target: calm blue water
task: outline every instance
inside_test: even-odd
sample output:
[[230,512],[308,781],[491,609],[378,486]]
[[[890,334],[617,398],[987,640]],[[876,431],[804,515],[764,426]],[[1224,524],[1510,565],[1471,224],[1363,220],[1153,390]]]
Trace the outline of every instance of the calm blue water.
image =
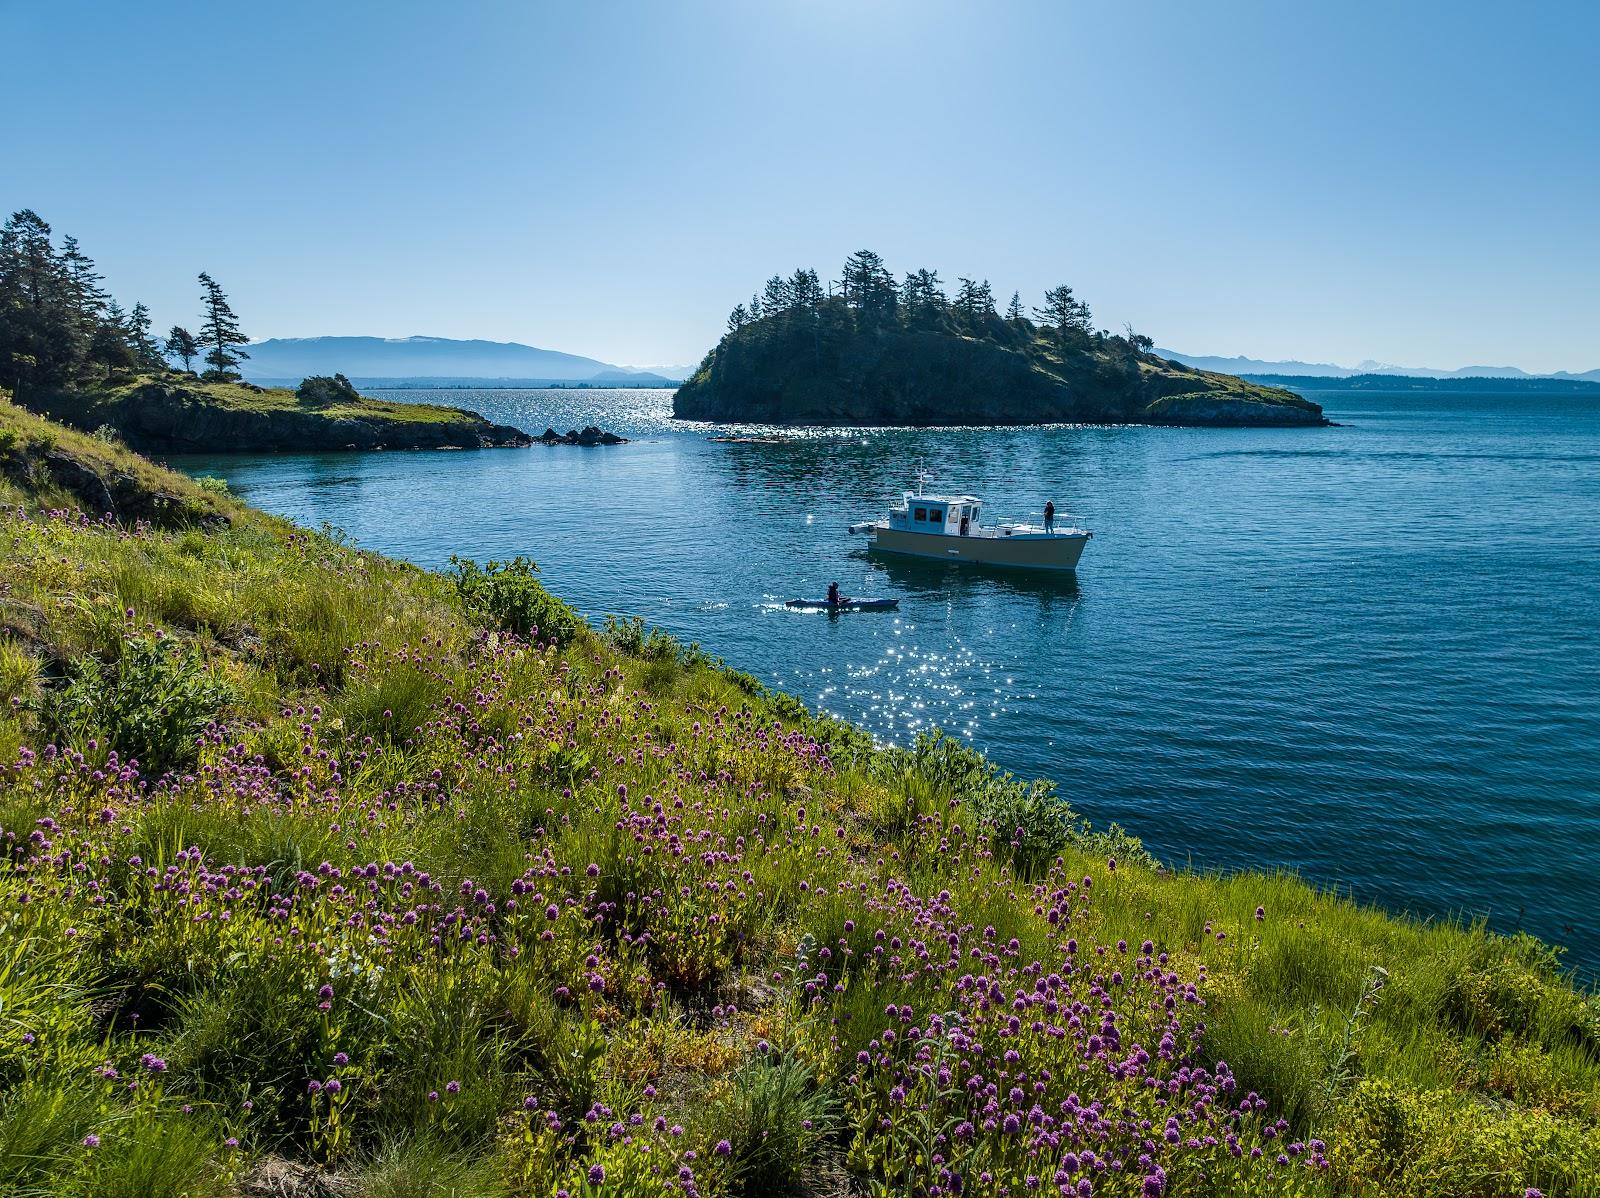
[[[962,733],[1016,773],[1049,775],[1084,815],[1125,824],[1165,860],[1214,867],[1287,866],[1397,910],[1478,913],[1571,946],[1573,964],[1600,967],[1600,400],[1560,395],[1314,393],[1341,427],[1322,430],[1172,430],[1100,427],[818,434],[781,446],[711,443],[706,427],[671,424],[668,392],[395,392],[395,398],[456,403],[534,431],[595,421],[636,439],[622,448],[183,459],[184,468],[223,475],[250,502],[308,524],[334,523],[366,546],[437,567],[453,552],[482,559],[531,554],[549,586],[588,614],[634,613],[896,743],[933,724]],[[943,487],[985,496],[991,516],[1038,514],[1046,498],[1096,532],[1074,582],[869,559],[845,524],[881,513],[921,458]],[[900,597],[899,616],[791,614],[781,600],[822,594],[833,578],[850,594]]]

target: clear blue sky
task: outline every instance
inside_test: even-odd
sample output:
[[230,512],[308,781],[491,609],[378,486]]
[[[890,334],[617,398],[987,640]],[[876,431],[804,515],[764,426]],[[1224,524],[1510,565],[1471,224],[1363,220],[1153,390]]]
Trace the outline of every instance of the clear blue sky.
[[740,0],[723,3],[151,2],[0,0],[0,205],[31,208],[84,243],[123,300],[145,299],[162,325],[193,319],[199,269],[219,278],[252,336],[421,333],[517,340],[635,365],[695,362],[721,332],[728,310],[772,273],[812,264],[830,278],[851,249],[873,247],[895,268],[987,277],[1002,299],[1070,281],[1106,328],[1129,322],[1162,345],[1193,353],[1582,370],[1600,367],[1600,6],[1590,3],[968,3],[933,0]]

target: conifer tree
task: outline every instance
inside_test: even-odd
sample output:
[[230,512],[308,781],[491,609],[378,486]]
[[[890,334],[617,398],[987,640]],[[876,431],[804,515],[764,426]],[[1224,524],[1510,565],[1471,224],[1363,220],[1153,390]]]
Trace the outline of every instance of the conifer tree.
[[147,306],[137,301],[127,316],[126,327],[128,340],[137,364],[143,369],[159,371],[165,367],[155,339],[151,334],[152,321]]
[[1025,319],[1024,312],[1020,299],[1020,293],[1014,291],[1006,312],[1006,319],[1013,324],[1020,324]]
[[98,328],[108,308],[109,296],[101,285],[103,278],[95,269],[94,263],[81,251],[76,237],[69,235],[63,238],[60,259],[66,273],[71,294],[81,328],[91,336]]
[[204,315],[198,340],[207,350],[204,361],[213,368],[207,375],[218,378],[226,378],[233,375],[233,367],[250,356],[241,348],[250,341],[240,330],[237,319],[222,289],[207,273],[203,272],[198,276],[203,289],[202,299]]
[[1088,305],[1075,299],[1071,287],[1064,284],[1048,290],[1045,294],[1045,306],[1035,310],[1042,321],[1054,329],[1058,340],[1063,341],[1075,335],[1086,337],[1090,334],[1092,317]]
[[987,280],[979,282],[964,277],[959,279],[956,306],[961,315],[962,321],[969,332],[977,333],[982,331],[988,320],[994,315],[992,290]]
[[792,292],[788,281],[776,274],[767,281],[762,296],[763,311],[769,317],[785,314],[792,307]]
[[109,369],[128,369],[135,365],[134,356],[130,348],[126,314],[119,303],[112,298],[105,302],[103,315],[94,327],[90,337],[89,358],[94,362]]
[[53,385],[70,380],[87,346],[87,336],[77,317],[68,275],[52,244],[50,225],[29,209],[15,212],[0,230],[0,368],[3,380],[19,391],[28,384]]
[[192,361],[199,353],[199,346],[194,336],[182,326],[174,325],[169,331],[165,341],[165,353],[170,358],[176,358],[182,361],[184,372],[192,371]]
[[857,311],[860,322],[865,326],[871,327],[887,323],[896,317],[898,304],[898,288],[894,277],[886,268],[881,256],[870,250],[859,250],[846,259],[841,280],[842,293],[847,303]]
[[949,306],[938,272],[923,268],[913,272],[908,272],[902,290],[902,302],[906,310],[908,323],[921,327],[935,327]]

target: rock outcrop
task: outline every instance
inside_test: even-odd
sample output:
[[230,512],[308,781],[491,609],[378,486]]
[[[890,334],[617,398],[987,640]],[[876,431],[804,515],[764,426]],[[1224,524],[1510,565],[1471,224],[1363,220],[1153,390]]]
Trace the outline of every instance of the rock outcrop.
[[626,443],[627,439],[593,425],[589,425],[580,430],[570,430],[564,434],[557,433],[553,427],[547,427],[536,440],[544,445],[569,445],[585,447],[606,446]]

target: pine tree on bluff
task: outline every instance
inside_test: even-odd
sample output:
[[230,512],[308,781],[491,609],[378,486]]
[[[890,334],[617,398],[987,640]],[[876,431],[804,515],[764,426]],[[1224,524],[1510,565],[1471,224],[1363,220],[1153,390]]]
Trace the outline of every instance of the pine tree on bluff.
[[870,250],[859,250],[846,259],[841,280],[842,294],[848,305],[856,310],[859,326],[868,328],[885,326],[896,320],[899,296],[895,277],[886,269],[882,257]]
[[1065,344],[1071,341],[1089,337],[1092,331],[1092,318],[1088,305],[1075,299],[1071,287],[1063,284],[1045,292],[1045,306],[1034,310],[1042,322],[1054,329],[1058,343]]
[[0,231],[0,363],[1,377],[17,391],[29,384],[52,386],[68,381],[86,346],[72,301],[70,281],[52,244],[50,225],[29,209],[14,213]]
[[95,269],[94,263],[81,250],[75,237],[68,235],[63,238],[60,259],[67,274],[69,290],[82,336],[89,342],[105,337],[103,326],[107,316],[110,297],[101,285],[103,278]]
[[962,318],[962,324],[968,332],[978,333],[983,331],[994,314],[994,302],[991,288],[987,279],[980,282],[965,278],[959,278],[956,307]]
[[1007,308],[1006,319],[1014,325],[1020,325],[1025,319],[1024,310],[1020,300],[1020,293],[1014,291]]
[[938,272],[923,268],[913,272],[907,272],[901,291],[901,302],[909,326],[922,328],[936,328],[949,306]]
[[0,378],[19,390],[29,386],[56,387],[91,378],[105,369],[126,365],[131,359],[124,313],[111,305],[93,264],[71,236],[63,238],[61,251],[54,248],[51,227],[30,209],[14,213],[0,231]]
[[174,325],[166,336],[164,349],[167,357],[182,360],[184,372],[192,372],[192,360],[199,355],[200,347],[195,337],[182,326]]
[[137,301],[130,311],[126,322],[127,336],[137,365],[142,369],[159,371],[166,368],[156,341],[151,332],[152,321],[147,305]]
[[241,333],[236,316],[220,286],[207,273],[203,272],[198,277],[203,289],[202,303],[204,314],[198,340],[207,350],[204,361],[212,367],[205,377],[222,380],[237,377],[233,369],[240,361],[249,357],[242,347],[248,344],[249,338]]
[[117,301],[111,299],[106,301],[103,314],[90,333],[89,359],[109,372],[131,370],[137,365],[130,343],[127,315]]
[[786,314],[793,305],[793,294],[789,281],[776,274],[767,281],[761,298],[763,312],[768,318]]

